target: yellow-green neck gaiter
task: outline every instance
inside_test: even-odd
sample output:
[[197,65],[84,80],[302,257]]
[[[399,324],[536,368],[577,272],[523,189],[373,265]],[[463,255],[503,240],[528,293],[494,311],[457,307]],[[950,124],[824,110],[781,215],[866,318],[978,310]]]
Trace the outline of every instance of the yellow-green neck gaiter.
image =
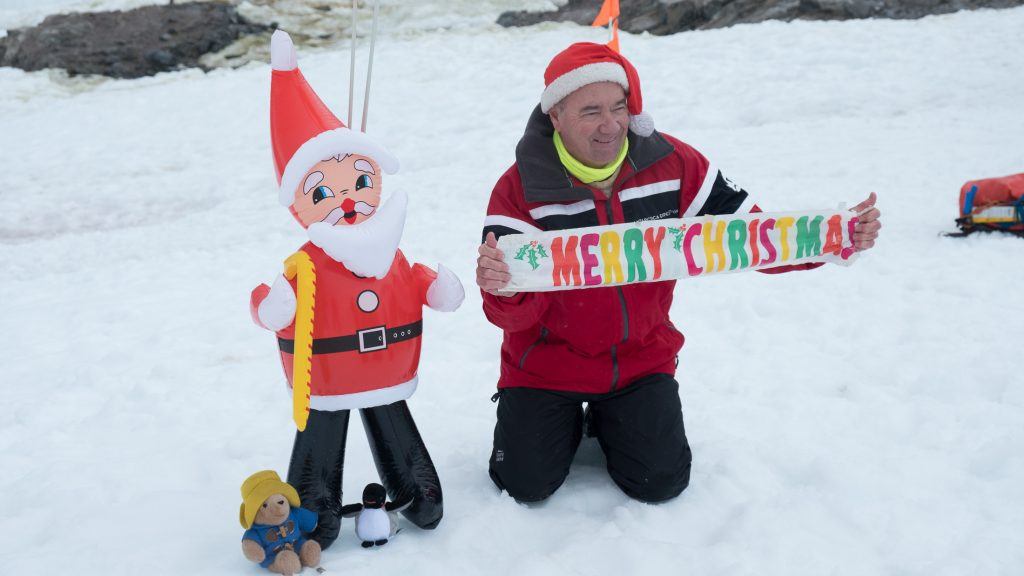
[[605,167],[599,168],[593,168],[585,165],[570,154],[565,147],[560,134],[555,130],[553,139],[555,147],[561,162],[568,171],[582,182],[588,184],[605,180],[611,176],[618,169],[625,159],[628,151],[628,138],[624,139],[623,144],[616,159]]

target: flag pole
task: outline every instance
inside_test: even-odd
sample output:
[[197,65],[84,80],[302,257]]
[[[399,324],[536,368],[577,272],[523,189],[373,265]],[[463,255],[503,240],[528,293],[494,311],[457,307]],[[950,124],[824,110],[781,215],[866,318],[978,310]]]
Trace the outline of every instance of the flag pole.
[[607,26],[609,33],[609,40],[607,45],[616,52],[619,52],[618,31],[618,21],[620,18],[620,8],[618,0],[604,0],[599,12],[590,26],[599,27]]
[[372,25],[369,54],[369,58],[365,90],[361,126],[361,132],[366,132],[371,79],[374,53],[379,11],[379,0],[375,0],[374,4]]
[[353,119],[354,91],[355,57],[356,49],[356,22],[357,0],[352,0],[351,13],[351,25],[350,72],[349,87],[348,110],[348,120],[347,125],[351,130]]

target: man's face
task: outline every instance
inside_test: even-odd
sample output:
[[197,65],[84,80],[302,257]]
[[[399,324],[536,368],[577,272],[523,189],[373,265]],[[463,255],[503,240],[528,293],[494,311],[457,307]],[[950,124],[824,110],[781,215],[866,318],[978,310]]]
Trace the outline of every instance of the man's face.
[[555,129],[559,132],[567,150],[575,158],[588,166],[596,168],[603,167],[614,161],[620,151],[627,134],[630,117],[627,108],[625,91],[619,84],[612,82],[599,82],[583,86],[570,94],[550,110],[549,114]]
[[295,191],[295,199],[292,207],[299,221],[307,228],[314,223],[324,221],[332,225],[356,225],[372,216],[380,202],[381,188],[380,168],[375,161],[366,156],[351,154],[325,160],[311,167]]

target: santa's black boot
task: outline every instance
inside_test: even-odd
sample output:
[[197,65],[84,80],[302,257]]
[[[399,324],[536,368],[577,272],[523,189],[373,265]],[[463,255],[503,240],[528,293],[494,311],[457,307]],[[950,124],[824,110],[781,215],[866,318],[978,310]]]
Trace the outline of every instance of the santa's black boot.
[[400,401],[389,405],[360,410],[377,470],[391,502],[405,502],[411,499],[412,504],[402,511],[403,516],[422,529],[433,529],[439,524],[443,515],[443,500],[441,487],[437,472],[405,401]]
[[310,411],[305,431],[297,432],[288,473],[288,481],[298,492],[302,507],[318,513],[318,524],[311,536],[325,551],[337,538],[341,529],[342,484],[346,441],[349,418],[349,411]]

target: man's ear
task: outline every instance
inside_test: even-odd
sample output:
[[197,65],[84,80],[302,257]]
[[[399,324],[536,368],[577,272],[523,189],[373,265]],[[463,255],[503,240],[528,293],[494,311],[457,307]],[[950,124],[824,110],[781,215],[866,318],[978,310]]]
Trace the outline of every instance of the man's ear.
[[556,131],[560,131],[560,123],[557,104],[549,110],[548,115],[551,121],[553,126]]

